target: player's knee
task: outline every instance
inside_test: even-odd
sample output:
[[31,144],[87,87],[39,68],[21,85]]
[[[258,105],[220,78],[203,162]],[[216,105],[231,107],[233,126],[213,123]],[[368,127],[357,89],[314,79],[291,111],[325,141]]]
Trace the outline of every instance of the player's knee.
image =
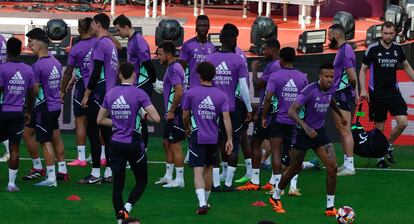
[[405,129],[408,125],[408,120],[407,119],[397,122],[397,128],[400,130],[405,130]]

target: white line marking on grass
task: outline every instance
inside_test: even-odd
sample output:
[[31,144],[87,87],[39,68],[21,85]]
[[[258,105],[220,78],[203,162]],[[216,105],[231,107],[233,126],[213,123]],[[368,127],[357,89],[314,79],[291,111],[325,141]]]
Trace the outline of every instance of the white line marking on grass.
[[[386,171],[403,172],[414,172],[414,169],[397,169],[389,168],[385,169],[377,168],[356,168],[357,170],[370,171]],[[153,164],[165,164],[165,162],[163,161],[149,161],[146,163]],[[20,160],[29,161],[31,161],[31,158],[20,158]],[[75,159],[66,159],[67,162],[70,162],[74,160]],[[245,164],[238,164],[238,166],[245,166]],[[45,159],[40,159],[43,160]]]

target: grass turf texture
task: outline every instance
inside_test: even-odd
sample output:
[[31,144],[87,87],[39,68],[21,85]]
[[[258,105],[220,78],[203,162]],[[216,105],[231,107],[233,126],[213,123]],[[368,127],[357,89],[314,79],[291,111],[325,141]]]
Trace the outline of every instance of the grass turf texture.
[[[299,175],[298,186],[304,196],[298,197],[282,196],[282,201],[287,214],[277,214],[273,212],[267,200],[269,196],[262,191],[250,192],[212,193],[209,201],[212,207],[208,214],[204,216],[195,216],[195,211],[198,205],[193,184],[193,174],[191,168],[185,167],[185,175],[186,187],[182,189],[165,189],[153,183],[165,173],[165,164],[149,163],[149,183],[142,197],[132,211],[132,216],[141,218],[142,223],[201,223],[256,223],[261,220],[269,220],[282,224],[305,223],[309,224],[336,223],[334,217],[325,217],[323,213],[326,201],[325,180],[325,170],[320,171],[308,170],[303,172]],[[20,161],[20,168],[16,182],[22,191],[15,193],[7,193],[8,171],[6,163],[0,163],[0,223],[116,223],[113,210],[111,197],[112,189],[111,184],[91,185],[81,185],[74,182],[89,174],[91,166],[84,168],[74,167],[68,167],[71,177],[70,182],[59,182],[57,188],[44,188],[32,186],[37,181],[24,181],[20,178],[27,173],[32,165],[31,161]],[[414,211],[414,205],[412,201],[414,177],[414,172],[357,170],[357,176],[347,177],[338,177],[337,192],[335,200],[335,206],[348,205],[355,209],[356,217],[356,223],[362,224],[381,223],[411,223],[412,217],[408,211]],[[395,154],[398,164],[391,168],[414,169],[414,149],[410,147],[396,147]],[[164,161],[164,154],[160,138],[152,138],[150,142],[149,161]],[[66,151],[66,158],[71,159],[76,158],[75,137],[71,134],[63,135]],[[133,176],[128,169],[125,190],[131,189],[133,182]],[[270,171],[261,171],[261,183],[265,184],[270,176]],[[356,158],[356,167],[364,167],[368,163],[367,159]],[[245,174],[245,166],[237,168],[235,179],[239,178]],[[64,199],[73,194],[81,196],[82,201],[68,201]],[[251,207],[252,203],[259,200],[266,202],[267,207]],[[343,161],[340,153],[340,145],[335,144],[338,157],[338,165]],[[21,146],[21,156],[27,158],[28,154],[24,145]],[[315,156],[310,150],[307,156],[308,160]],[[372,159],[369,167],[375,167],[376,161]],[[126,193],[123,200],[127,199]]]

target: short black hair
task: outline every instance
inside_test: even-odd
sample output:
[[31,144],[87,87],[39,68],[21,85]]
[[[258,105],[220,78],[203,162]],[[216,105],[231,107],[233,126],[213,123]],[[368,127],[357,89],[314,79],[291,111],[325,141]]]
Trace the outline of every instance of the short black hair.
[[338,31],[343,35],[345,35],[345,28],[340,24],[334,24],[330,26],[329,29],[333,31]]
[[104,13],[100,13],[96,15],[93,18],[95,22],[95,23],[99,23],[102,27],[104,29],[108,30],[110,25],[110,20],[109,16],[108,16]]
[[132,222],[140,222],[140,220],[136,218],[130,217],[129,217],[122,221],[122,224],[128,224]]
[[15,57],[19,56],[21,52],[22,42],[18,39],[14,37],[12,37],[8,39],[7,44],[7,55],[13,56]]
[[176,47],[174,43],[175,42],[169,41],[165,41],[161,43],[159,47],[161,50],[162,48],[165,53],[169,53],[173,55],[174,57],[176,52]]
[[280,50],[279,57],[285,62],[289,63],[293,63],[295,59],[296,55],[295,49],[291,47],[285,47]]
[[324,69],[329,69],[333,70],[334,68],[333,64],[329,62],[325,63],[324,63],[320,65],[319,69],[319,73],[322,73],[320,72]]
[[35,28],[31,30],[25,35],[29,38],[33,39],[33,36],[40,35],[45,35],[46,37],[46,32],[40,28]]
[[220,33],[220,41],[221,43],[225,43],[230,40],[237,38],[237,34],[233,31],[228,29],[223,29]]
[[222,30],[229,30],[233,31],[236,35],[236,38],[239,34],[239,31],[237,27],[237,26],[231,23],[227,23],[223,26]]
[[123,28],[126,26],[130,28],[132,27],[132,23],[131,23],[130,19],[123,14],[122,14],[116,18],[115,19],[113,22],[113,26],[118,25]]
[[265,40],[265,45],[270,48],[274,48],[278,50],[280,49],[280,43],[277,39],[273,38],[268,38],[270,39]]
[[203,62],[199,64],[198,64],[196,72],[199,73],[200,77],[203,81],[212,81],[216,73],[216,71],[215,66],[208,62]]
[[84,17],[86,18],[82,18],[78,20],[78,25],[82,30],[86,32],[90,29],[91,25],[91,24],[94,20],[90,17]]
[[47,35],[39,34],[37,35],[33,35],[31,38],[31,39],[39,41],[47,45],[51,44],[50,43],[50,41]]
[[209,17],[205,15],[199,15],[196,19],[196,24],[197,22],[197,21],[201,20],[205,20],[209,21]]
[[129,79],[132,75],[134,71],[134,67],[131,63],[127,62],[124,62],[120,64],[119,68],[119,72],[122,76],[125,79]]
[[389,21],[384,22],[381,26],[381,31],[383,31],[384,27],[389,28],[394,28],[395,31],[396,29],[396,28],[395,24]]

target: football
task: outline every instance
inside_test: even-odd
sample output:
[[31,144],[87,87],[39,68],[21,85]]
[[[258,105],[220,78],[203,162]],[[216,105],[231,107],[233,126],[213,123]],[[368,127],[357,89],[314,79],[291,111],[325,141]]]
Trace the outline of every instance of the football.
[[354,223],[355,219],[355,213],[353,209],[351,207],[347,206],[343,206],[338,209],[336,216],[337,223],[342,224],[350,224]]

